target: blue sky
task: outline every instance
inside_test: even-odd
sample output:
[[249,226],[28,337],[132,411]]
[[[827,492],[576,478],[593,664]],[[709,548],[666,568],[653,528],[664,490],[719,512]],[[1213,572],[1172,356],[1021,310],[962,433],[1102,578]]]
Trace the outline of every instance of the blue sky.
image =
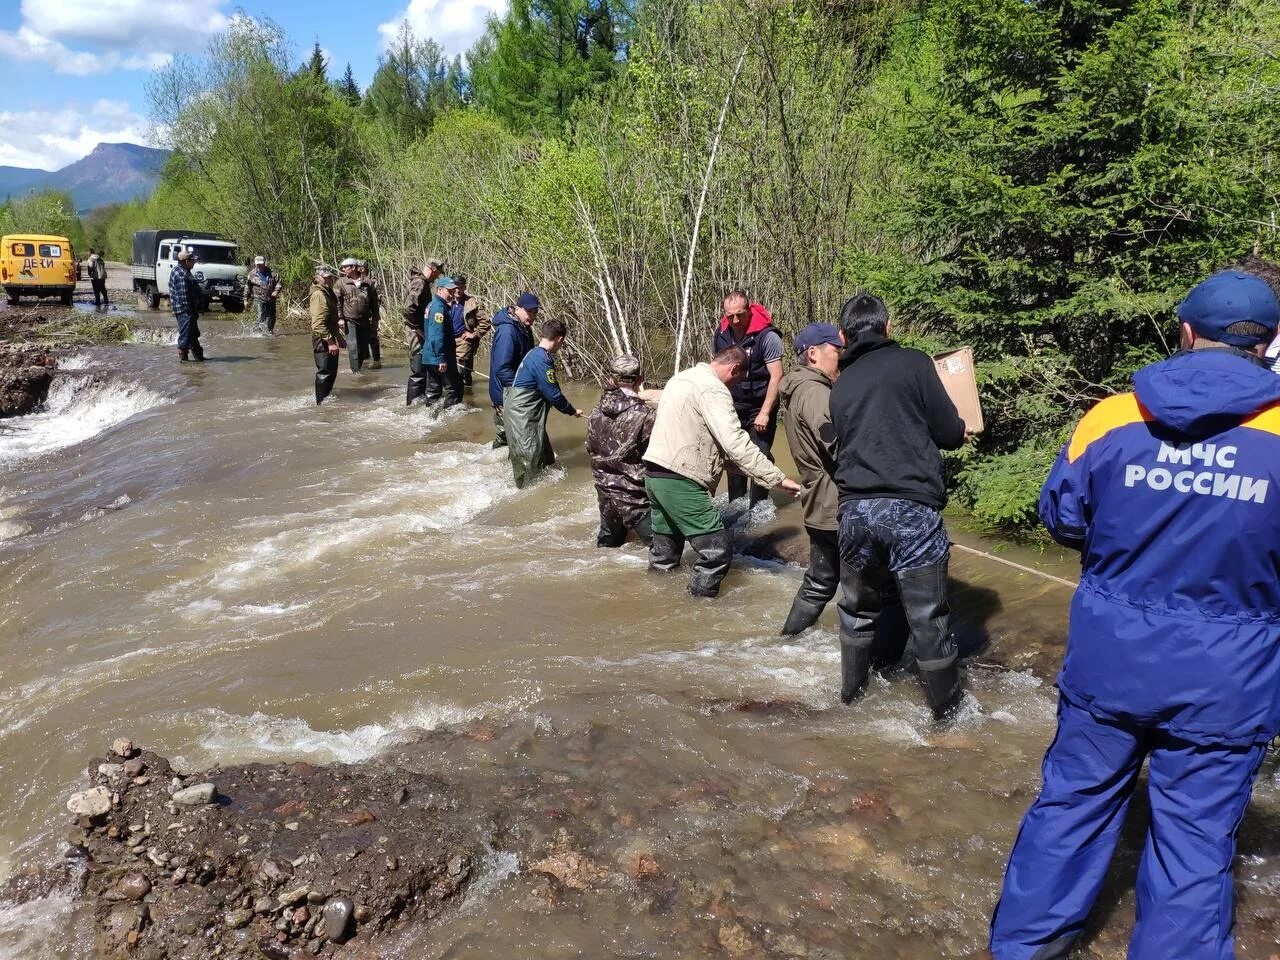
[[0,165],[57,169],[85,155],[99,142],[149,142],[146,84],[151,71],[178,54],[198,54],[234,13],[270,17],[283,27],[301,59],[309,55],[315,41],[330,55],[330,75],[340,75],[349,61],[362,88],[372,77],[380,51],[406,18],[418,36],[431,36],[451,53],[462,53],[483,30],[487,15],[504,11],[508,0],[272,0],[268,3],[205,0],[0,0],[0,75],[4,75],[6,95],[0,105]]

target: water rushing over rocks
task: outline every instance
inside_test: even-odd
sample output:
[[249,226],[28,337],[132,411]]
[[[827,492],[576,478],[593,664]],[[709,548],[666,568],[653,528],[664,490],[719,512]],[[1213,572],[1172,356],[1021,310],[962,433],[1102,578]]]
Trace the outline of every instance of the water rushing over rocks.
[[[166,329],[129,345],[78,351],[60,368],[116,392],[93,429],[71,434],[80,401],[6,422],[60,415],[65,443],[33,448],[29,434],[0,434],[0,706],[0,875],[13,877],[0,905],[0,957],[86,959],[123,948],[141,956],[260,956],[267,950],[403,960],[442,957],[967,957],[979,950],[1016,824],[1038,785],[1040,757],[1052,731],[1067,589],[959,552],[952,562],[958,631],[977,661],[961,714],[947,729],[935,726],[910,675],[876,677],[863,701],[839,704],[834,610],[810,633],[783,640],[775,634],[798,583],[799,519],[791,506],[753,516],[738,563],[715,604],[691,602],[680,579],[645,576],[642,549],[595,550],[595,506],[579,423],[555,416],[550,425],[561,463],[530,490],[516,491],[483,402],[438,419],[403,405],[404,361],[356,378],[341,370],[333,402],[314,407],[306,337],[249,337],[239,321],[209,320],[207,364],[178,368]],[[1280,862],[1276,771],[1267,766],[1241,832],[1241,957],[1267,959],[1275,952]],[[1131,917],[1136,838],[1129,836],[1081,956],[1120,957]],[[100,785],[120,803],[68,840],[68,797]],[[172,768],[184,789],[213,784],[213,803],[171,804]],[[149,749],[139,758],[100,754],[121,733]],[[280,904],[290,875],[325,901]],[[336,938],[316,936],[329,914],[345,924]],[[157,401],[127,409],[117,398],[145,393]]]

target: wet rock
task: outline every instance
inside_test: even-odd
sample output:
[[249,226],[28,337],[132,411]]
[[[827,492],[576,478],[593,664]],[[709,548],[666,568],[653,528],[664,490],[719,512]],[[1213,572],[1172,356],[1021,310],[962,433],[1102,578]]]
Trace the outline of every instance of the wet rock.
[[124,765],[116,763],[105,763],[98,765],[97,771],[99,775],[111,779],[115,779],[121,776],[124,772]]
[[137,751],[136,747],[130,739],[122,737],[114,739],[112,746],[112,752],[117,756],[126,759],[133,757]]
[[586,890],[608,873],[586,857],[576,852],[570,851],[553,855],[530,865],[529,869],[534,872],[547,874],[554,877],[567,887],[578,890]]
[[116,889],[127,899],[138,901],[147,895],[153,886],[150,881],[145,875],[138,873],[130,873],[122,877],[116,884]]
[[754,947],[747,932],[740,924],[734,923],[721,926],[718,933],[718,940],[721,946],[732,956],[739,956],[749,953]]
[[216,795],[216,789],[214,783],[204,782],[175,791],[170,798],[172,802],[181,806],[199,806],[212,803]]
[[364,808],[359,808],[348,813],[342,814],[334,818],[334,822],[341,826],[352,827],[375,822],[377,818],[368,810]]
[[142,775],[147,768],[145,761],[140,758],[134,758],[123,764],[123,773],[130,778],[136,778]]
[[231,929],[238,929],[248,925],[252,921],[254,914],[253,909],[236,909],[226,913],[224,920],[227,927]]
[[345,939],[353,918],[354,908],[353,902],[348,896],[333,897],[325,903],[322,911],[324,935],[330,940],[341,943]]
[[301,903],[306,900],[308,895],[311,891],[311,884],[304,884],[282,891],[276,898],[281,907],[291,907]]
[[75,815],[91,818],[103,817],[111,811],[112,807],[110,791],[105,787],[96,787],[91,789],[73,794],[67,802],[67,810]]

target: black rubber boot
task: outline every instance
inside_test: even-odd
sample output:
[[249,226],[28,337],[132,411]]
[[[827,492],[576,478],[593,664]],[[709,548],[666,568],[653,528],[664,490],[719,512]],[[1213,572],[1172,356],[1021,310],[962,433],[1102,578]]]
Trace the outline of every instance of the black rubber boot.
[[420,349],[410,353],[410,372],[407,383],[406,398],[406,405],[412,405],[415,400],[425,396],[427,389],[427,377],[422,365]]
[[189,362],[189,351],[186,349],[178,348],[178,354],[180,363],[185,363]]
[[677,535],[660,534],[655,532],[652,536],[650,551],[649,571],[670,572],[680,566],[684,545],[684,539]]
[[698,555],[689,585],[689,591],[694,597],[713,598],[718,595],[722,581],[730,569],[732,557],[732,535],[728,529],[713,532],[688,538],[690,545]]
[[196,362],[205,362],[205,355],[202,347],[198,343],[192,345],[191,349],[192,359]]
[[807,629],[816,623],[826,605],[835,595],[839,585],[839,554],[835,531],[823,531],[809,528],[810,544],[810,562],[804,578],[794,600],[787,618],[780,632],[781,637],[795,635]]
[[863,693],[869,678],[871,659],[870,651],[873,634],[866,633],[841,636],[841,700],[846,706]]
[[862,694],[867,684],[872,662],[872,650],[877,634],[877,624],[882,612],[882,593],[878,578],[887,577],[887,571],[876,569],[860,570],[843,561],[839,567],[840,597],[837,604],[841,637],[841,699],[846,705]]
[[949,607],[947,595],[947,564],[945,560],[938,564],[901,571],[896,574],[903,607],[910,629],[916,661],[929,706],[940,719],[953,709],[962,691],[955,644],[949,633]]

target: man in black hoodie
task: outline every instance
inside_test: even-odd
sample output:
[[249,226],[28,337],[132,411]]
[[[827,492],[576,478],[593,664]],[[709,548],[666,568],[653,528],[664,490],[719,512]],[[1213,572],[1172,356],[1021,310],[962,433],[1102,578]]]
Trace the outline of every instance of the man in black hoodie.
[[839,603],[842,661],[842,698],[847,704],[860,694],[867,682],[883,590],[896,580],[914,644],[914,652],[929,704],[939,718],[953,707],[961,691],[956,648],[950,636],[947,573],[950,543],[940,513],[946,499],[939,449],[957,449],[965,440],[965,427],[926,353],[903,347],[890,338],[889,312],[881,298],[861,293],[843,304],[839,324],[848,345],[840,359],[841,374],[831,390],[830,411],[837,438],[836,483],[839,499],[839,541],[843,598]]

